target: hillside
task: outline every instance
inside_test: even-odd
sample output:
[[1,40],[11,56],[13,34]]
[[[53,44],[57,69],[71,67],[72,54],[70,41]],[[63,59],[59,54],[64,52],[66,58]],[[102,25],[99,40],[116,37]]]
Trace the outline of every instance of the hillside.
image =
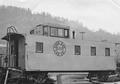
[[[76,21],[70,21],[61,17],[56,17],[49,15],[51,14],[46,13],[36,14],[32,14],[32,12],[28,9],[19,8],[15,7],[7,6],[8,7],[4,6],[0,6],[0,38],[6,34],[6,31],[7,27],[12,25],[16,27],[18,31],[18,32],[22,32],[23,33],[27,32],[31,29],[37,25],[41,23],[51,23],[56,24],[67,25],[71,27],[71,29],[77,30],[79,32],[84,32],[82,31],[86,32],[85,37],[85,39],[90,40],[95,40],[99,41],[103,40],[107,40],[111,42],[120,42],[120,36],[118,35],[114,35],[109,33],[102,30],[101,30],[94,32],[90,31],[88,28],[83,26],[82,23],[80,23]],[[0,43],[4,43],[4,42],[0,40]]]

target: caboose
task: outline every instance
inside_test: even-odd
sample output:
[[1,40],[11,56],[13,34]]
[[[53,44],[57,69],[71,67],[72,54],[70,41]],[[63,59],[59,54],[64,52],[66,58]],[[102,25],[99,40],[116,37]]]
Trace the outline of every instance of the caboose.
[[29,33],[24,34],[16,33],[12,27],[9,27],[8,30],[7,35],[2,38],[3,40],[7,40],[7,47],[8,45],[7,56],[8,61],[6,65],[6,67],[18,69],[24,72],[21,74],[25,74],[28,79],[32,80],[37,83],[44,82],[44,79],[51,77],[54,72],[54,77],[61,79],[59,78],[66,74],[68,75],[72,73],[73,74],[79,74],[83,72],[88,72],[88,78],[90,78],[90,79],[94,76],[98,77],[100,79],[106,79],[110,73],[116,70],[115,53],[115,46],[113,43],[97,41],[92,41],[80,39],[80,38],[76,32],[77,31],[72,31],[69,26],[60,25],[52,24],[39,24],[34,28],[29,31]]

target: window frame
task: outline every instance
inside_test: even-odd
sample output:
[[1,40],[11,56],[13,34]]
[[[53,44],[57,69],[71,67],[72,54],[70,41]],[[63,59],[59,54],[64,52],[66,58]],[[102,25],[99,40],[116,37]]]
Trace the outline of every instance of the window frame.
[[59,35],[59,31],[58,33],[58,37],[64,38],[64,33],[64,29],[62,28],[58,28],[58,30],[61,29],[62,31],[63,36],[62,34],[62,36]]
[[[91,49],[91,56],[96,56],[96,47],[95,46],[92,46],[90,48]],[[95,51],[93,52],[92,49],[95,49]],[[94,54],[93,54],[94,53]]]
[[[36,53],[43,53],[43,42],[36,42],[36,46],[35,44],[36,48]],[[38,46],[40,47],[40,50],[38,50]],[[40,45],[38,45],[38,44],[39,44]]]
[[[70,29],[62,27],[58,27],[46,25],[40,25],[36,26],[36,28],[30,31],[30,34],[33,35],[40,35],[47,36],[56,37],[65,38],[69,38],[70,30]],[[52,28],[54,28],[53,35],[52,32]],[[41,30],[41,31],[40,32],[40,30]],[[59,30],[60,30],[60,31],[59,32]]]
[[[74,55],[81,55],[81,46],[79,45],[75,45],[74,48]],[[80,48],[79,49],[79,50],[76,49]],[[78,51],[79,51],[79,52],[78,53]]]
[[[105,56],[110,56],[110,48],[105,48]],[[108,51],[107,52],[107,50],[108,50]]]
[[[58,29],[56,27],[50,27],[50,36],[53,37],[58,37]],[[54,32],[55,32],[56,29],[56,34],[57,35],[52,35],[52,31],[51,33],[52,28],[55,29]]]
[[[65,29],[64,30],[64,38],[69,38],[69,29]],[[65,31],[67,30],[67,36],[65,35]]]
[[[65,38],[69,38],[69,29],[60,28],[54,27],[50,27],[50,36],[52,37],[56,37]],[[52,35],[51,33],[51,29],[54,28],[56,29],[56,33],[58,33],[56,35]],[[58,32],[59,34],[58,30],[61,29],[62,29],[63,35],[64,36],[59,36]],[[66,37],[65,32],[67,29],[67,35]]]

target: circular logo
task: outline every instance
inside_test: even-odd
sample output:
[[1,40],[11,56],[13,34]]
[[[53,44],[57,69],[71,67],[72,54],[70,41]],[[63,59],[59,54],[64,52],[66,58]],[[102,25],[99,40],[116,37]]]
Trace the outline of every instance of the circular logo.
[[65,54],[66,50],[65,44],[61,41],[57,41],[54,45],[53,47],[54,53],[58,56],[63,56]]

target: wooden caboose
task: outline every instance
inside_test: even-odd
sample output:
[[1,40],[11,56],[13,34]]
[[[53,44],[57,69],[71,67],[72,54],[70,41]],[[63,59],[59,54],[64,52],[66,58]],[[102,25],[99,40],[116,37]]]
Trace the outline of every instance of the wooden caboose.
[[37,72],[77,72],[88,72],[96,74],[94,73],[108,72],[115,71],[116,67],[115,58],[115,45],[112,43],[107,42],[95,41],[81,40],[80,37],[76,36],[78,35],[75,31],[71,31],[69,26],[65,26],[49,24],[41,24],[39,25],[38,25],[27,33],[25,34],[20,34],[15,32],[11,32],[9,31],[6,36],[1,39],[3,39],[8,41],[8,65],[6,66],[11,67],[18,68],[26,71],[27,72],[32,72],[30,73]]

